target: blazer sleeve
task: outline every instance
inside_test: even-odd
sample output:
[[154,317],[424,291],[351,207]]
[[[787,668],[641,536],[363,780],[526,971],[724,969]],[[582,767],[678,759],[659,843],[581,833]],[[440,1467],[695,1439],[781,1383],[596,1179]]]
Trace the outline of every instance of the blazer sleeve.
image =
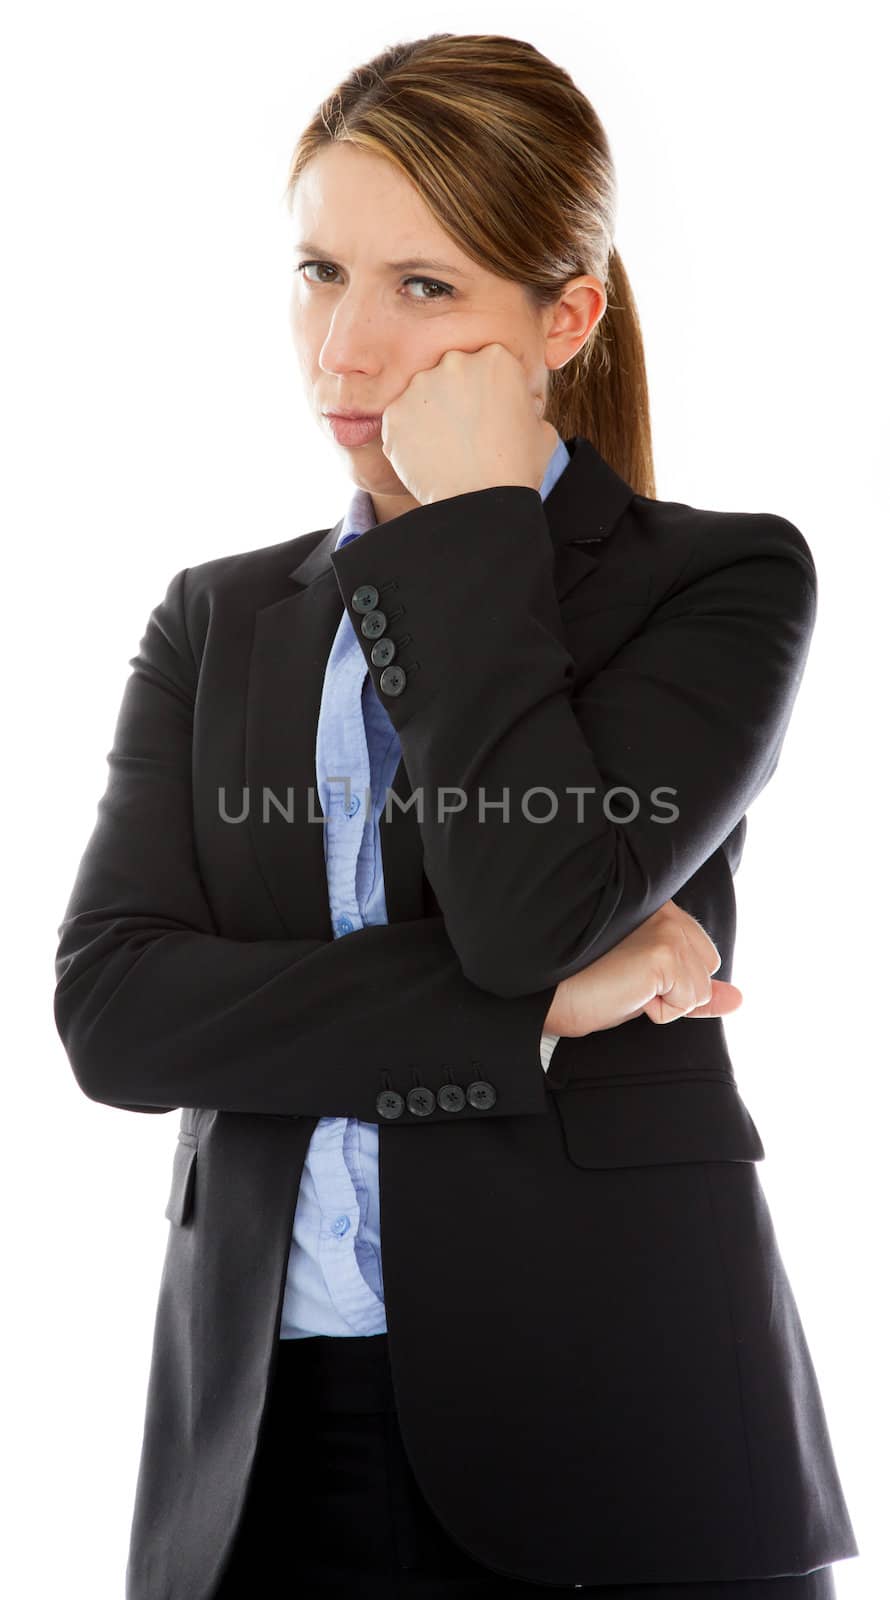
[[[605,663],[586,674],[568,648],[554,583],[553,546],[540,494],[524,486],[506,486],[471,492],[410,510],[333,553],[333,567],[378,695],[400,737],[403,759],[418,805],[426,871],[464,972],[474,982],[505,998],[550,988],[606,953],[677,893],[732,831],[776,767],[806,660],[816,612],[816,575],[811,553],[800,531],[779,515],[689,512],[679,526],[680,554],[651,613]],[[398,660],[405,679],[387,694],[361,626],[371,592],[401,645]],[[663,529],[650,516],[642,558],[665,564]],[[595,573],[590,582],[590,631],[604,622]],[[584,593],[572,591],[573,628],[579,629]]]
[[[462,1086],[483,1078],[497,1088],[494,1105],[464,1106],[461,1117],[544,1113],[548,1102],[539,1041],[554,990],[505,1001],[465,977],[441,916],[364,928],[339,940],[237,940],[220,935],[203,889],[193,838],[191,783],[193,713],[199,664],[190,647],[184,612],[185,569],[176,575],[149,620],[119,709],[105,789],[58,934],[54,1012],[56,1026],[78,1084],[89,1098],[128,1110],[161,1111],[187,1106],[284,1115],[352,1115],[369,1122],[384,1121],[376,1097],[390,1087],[405,1096],[418,1082],[437,1090],[442,1074],[428,1062],[448,1062]],[[457,1116],[437,1105],[425,1116],[404,1116],[405,1127]]]

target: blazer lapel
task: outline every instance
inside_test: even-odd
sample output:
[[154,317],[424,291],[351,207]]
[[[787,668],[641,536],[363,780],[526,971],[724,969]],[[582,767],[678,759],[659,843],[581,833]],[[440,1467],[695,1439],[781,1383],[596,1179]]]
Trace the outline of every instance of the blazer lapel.
[[[247,690],[245,764],[251,840],[268,891],[288,937],[330,940],[332,933],[324,851],[322,807],[315,780],[317,722],[326,664],[343,609],[332,567],[329,574],[256,611]],[[326,536],[335,540],[343,519]]]
[[[331,939],[332,933],[324,849],[324,822],[315,769],[317,723],[327,659],[343,613],[343,602],[330,559],[343,524],[342,518],[322,535],[288,576],[295,591],[257,611],[249,668],[245,761],[250,833],[259,866],[287,937]],[[572,458],[543,505],[554,548],[554,585],[561,604],[597,564],[614,526],[634,492],[584,437],[576,436],[566,442]],[[412,810],[403,810],[393,800],[388,821],[381,814],[380,835],[388,919],[394,921],[420,919],[431,901],[428,885],[425,898],[421,836]],[[402,760],[392,783],[393,793],[406,802],[412,789]]]

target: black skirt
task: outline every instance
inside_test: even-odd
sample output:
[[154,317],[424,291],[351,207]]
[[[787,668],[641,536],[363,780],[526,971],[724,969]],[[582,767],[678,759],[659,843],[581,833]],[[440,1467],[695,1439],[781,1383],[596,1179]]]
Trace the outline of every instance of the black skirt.
[[309,1596],[332,1591],[358,1600],[402,1596],[442,1600],[498,1600],[529,1595],[590,1596],[595,1600],[837,1600],[831,1566],[800,1575],[732,1581],[628,1585],[543,1585],[497,1574],[477,1562],[452,1541],[423,1498],[402,1444],[391,1381],[387,1334],[368,1337],[314,1337],[281,1341],[244,1509],[226,1567],[212,1600],[256,1600],[257,1594]]

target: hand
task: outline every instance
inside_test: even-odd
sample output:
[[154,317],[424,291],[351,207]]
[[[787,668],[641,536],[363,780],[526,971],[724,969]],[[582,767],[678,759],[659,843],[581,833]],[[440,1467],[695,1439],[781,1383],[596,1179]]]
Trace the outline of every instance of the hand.
[[477,490],[511,484],[538,489],[559,436],[554,426],[542,420],[546,400],[534,389],[521,361],[501,343],[490,343],[474,351],[447,349],[434,367],[417,371],[400,394],[382,412],[381,447],[403,485],[420,505]]
[[730,983],[710,977],[720,964],[719,952],[697,920],[670,900],[606,954],[557,986],[543,1029],[574,1038],[610,1028],[646,1013],[652,1021],[661,1024],[683,1018],[723,1016],[742,1004],[742,992]]

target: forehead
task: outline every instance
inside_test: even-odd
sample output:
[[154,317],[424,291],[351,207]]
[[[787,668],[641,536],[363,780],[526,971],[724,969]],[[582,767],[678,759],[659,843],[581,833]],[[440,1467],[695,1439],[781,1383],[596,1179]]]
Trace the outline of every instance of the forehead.
[[410,222],[438,227],[435,219],[413,184],[388,160],[369,151],[342,143],[334,143],[324,147],[312,157],[300,175],[293,192],[292,211],[296,215],[308,216],[325,209],[348,215],[357,207],[365,218],[373,218],[381,211],[388,222],[394,214],[408,218]]
[[421,258],[435,270],[461,271],[465,276],[480,270],[443,229],[411,182],[385,158],[343,143],[329,145],[313,156],[301,174],[293,191],[291,211],[295,224],[295,248],[332,259],[344,253],[397,271],[408,264],[419,265]]

